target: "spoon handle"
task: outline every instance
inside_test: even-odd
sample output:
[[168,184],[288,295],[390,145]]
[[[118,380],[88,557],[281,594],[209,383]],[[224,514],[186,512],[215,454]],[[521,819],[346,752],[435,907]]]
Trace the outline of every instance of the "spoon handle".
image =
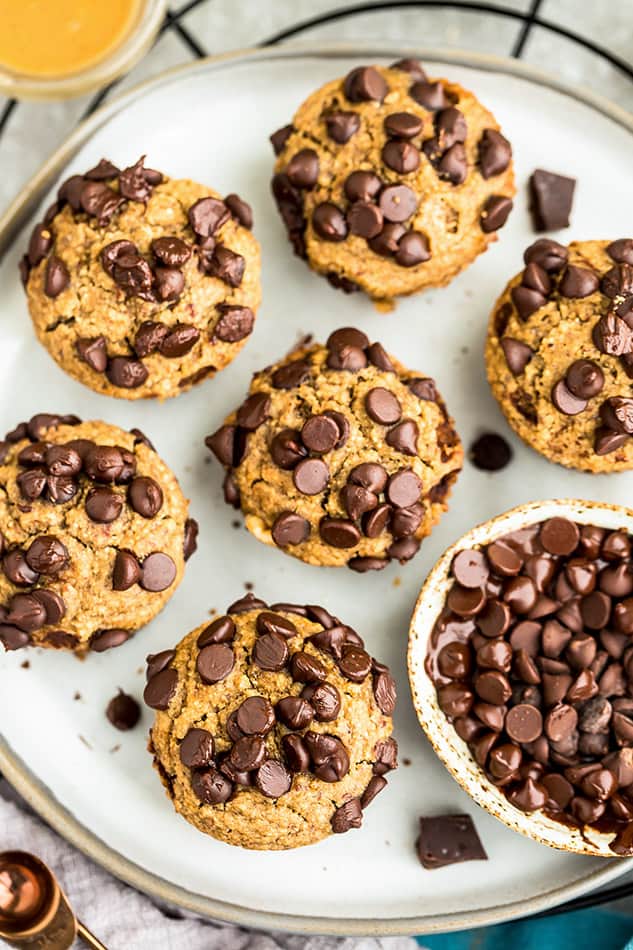
[[77,934],[91,950],[108,950],[108,948],[95,937],[81,921],[77,920]]

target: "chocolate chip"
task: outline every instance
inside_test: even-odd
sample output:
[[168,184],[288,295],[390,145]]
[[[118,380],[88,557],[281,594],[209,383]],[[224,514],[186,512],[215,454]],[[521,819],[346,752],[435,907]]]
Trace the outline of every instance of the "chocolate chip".
[[181,268],[189,259],[191,255],[191,248],[186,242],[179,238],[174,236],[168,236],[159,238],[153,240],[151,244],[152,251],[157,259],[164,265],[169,268]]
[[607,246],[606,251],[612,259],[618,263],[626,263],[633,266],[633,239],[628,238],[626,239],[619,239],[612,242]]
[[428,239],[422,233],[415,231],[408,231],[400,238],[395,256],[396,262],[399,266],[411,267],[429,260],[431,256]]
[[499,131],[492,129],[485,129],[478,144],[480,169],[483,178],[488,179],[504,172],[510,163],[512,155],[512,150],[509,142]]
[[249,431],[253,431],[260,427],[268,417],[270,405],[270,398],[267,393],[259,392],[249,396],[238,410],[237,415],[237,422],[238,426]]
[[286,511],[277,516],[272,526],[271,533],[273,540],[277,546],[282,547],[299,544],[309,539],[311,527],[309,522],[301,516],[291,511]]
[[108,488],[102,487],[90,489],[86,497],[85,506],[87,515],[93,522],[101,524],[109,524],[116,520],[120,515],[123,508],[124,501],[122,496]]
[[526,265],[533,263],[537,264],[545,270],[548,274],[557,272],[563,269],[568,259],[568,249],[564,246],[555,241],[545,238],[541,238],[528,247],[524,253],[524,261]]
[[224,642],[215,642],[201,648],[196,661],[196,668],[203,682],[212,685],[225,679],[232,671],[235,661],[233,650]]
[[199,200],[192,205],[188,212],[189,224],[196,235],[201,238],[213,236],[218,229],[229,219],[230,213],[223,201],[212,197],[206,197]]
[[310,756],[306,745],[301,736],[293,734],[287,734],[282,737],[282,746],[286,762],[291,771],[295,773],[306,772],[310,769]]
[[307,452],[301,440],[301,435],[297,430],[291,429],[283,429],[274,436],[270,446],[271,457],[277,466],[285,470],[292,470],[300,461],[306,457]]
[[69,560],[68,550],[63,543],[53,536],[49,535],[41,535],[32,542],[26,552],[25,557],[28,566],[37,573],[52,576],[58,574],[68,566]]
[[42,224],[37,224],[34,229],[29,240],[28,251],[28,263],[30,267],[35,267],[44,259],[51,249],[53,245],[53,238],[50,230]]
[[311,416],[304,424],[301,431],[301,437],[304,444],[309,450],[317,454],[325,454],[333,449],[339,439],[339,431],[338,427],[333,419],[323,414]]
[[112,579],[112,589],[118,591],[125,591],[129,589],[140,581],[142,573],[138,560],[134,554],[128,551],[119,550],[116,555],[114,563]]
[[344,184],[344,191],[346,196],[350,202],[355,202],[360,201],[369,203],[377,196],[382,186],[382,183],[378,176],[371,172],[359,170],[351,173],[347,178]]
[[633,267],[628,264],[617,264],[602,277],[601,285],[601,289],[604,294],[612,299],[622,296],[630,296],[633,292]]
[[55,298],[67,288],[70,282],[70,275],[67,266],[59,257],[52,255],[48,260],[45,273],[44,290],[45,294],[51,298]]
[[105,371],[108,360],[106,346],[106,339],[102,336],[94,338],[81,338],[76,341],[76,348],[79,358],[95,371],[101,373]]
[[431,83],[425,80],[421,80],[414,83],[410,88],[409,93],[412,98],[422,106],[430,111],[436,111],[446,107],[448,103],[443,84],[439,81]]
[[362,824],[362,806],[359,798],[352,798],[336,809],[331,819],[331,826],[334,834],[345,833],[353,828],[360,828]]
[[533,218],[534,230],[539,231],[557,230],[569,226],[569,219],[573,202],[574,191],[576,183],[573,179],[540,169],[535,169],[529,181],[529,187],[531,203],[530,208]]
[[124,203],[124,197],[102,182],[88,181],[82,184],[79,194],[80,206],[87,214],[96,218],[98,227],[106,227],[116,212]]
[[418,169],[420,162],[420,154],[418,149],[410,142],[399,139],[392,139],[387,142],[383,148],[381,154],[382,160],[387,167],[400,174],[410,174]]
[[179,752],[179,757],[183,765],[192,769],[204,768],[212,765],[214,760],[215,748],[213,735],[207,729],[191,727],[180,743]]
[[304,459],[298,463],[293,472],[293,481],[295,486],[302,494],[311,495],[315,495],[324,490],[329,481],[330,474],[328,467],[324,461],[318,459]]
[[359,543],[361,536],[359,531],[351,521],[341,519],[325,517],[321,519],[319,526],[319,534],[323,541],[333,547],[341,549],[350,548]]
[[310,757],[314,774],[323,781],[331,783],[340,781],[349,771],[349,756],[342,742],[336,737],[325,734],[308,731],[304,738]]
[[290,658],[290,670],[292,677],[295,681],[307,683],[319,683],[325,680],[327,675],[327,670],[321,662],[310,654],[304,651],[296,651]]
[[153,479],[147,476],[143,476],[132,479],[128,489],[128,498],[130,505],[135,512],[145,518],[149,519],[155,517],[161,509],[163,504],[163,494],[159,484]]
[[279,798],[285,794],[290,790],[292,783],[292,777],[282,763],[273,759],[269,759],[260,766],[255,776],[255,784],[262,794],[269,798]]
[[633,352],[633,332],[622,318],[611,312],[602,316],[595,326],[593,332],[593,341],[600,352],[614,356],[621,356]]
[[345,216],[338,206],[330,202],[323,202],[315,207],[312,218],[312,224],[315,231],[318,236],[327,241],[338,242],[345,240],[347,236],[348,230]]
[[244,735],[266,735],[273,727],[275,720],[274,710],[269,700],[261,696],[250,696],[241,703],[236,712],[236,723]]
[[309,726],[314,717],[314,711],[312,705],[306,699],[295,696],[289,696],[283,698],[278,701],[275,708],[278,719],[290,729],[297,730],[301,730]]
[[580,399],[587,400],[597,395],[602,389],[604,385],[604,375],[599,365],[592,360],[580,359],[573,362],[568,369],[565,378],[566,385],[573,395]]
[[568,265],[563,274],[558,287],[559,293],[563,296],[571,298],[583,298],[596,292],[599,288],[599,281],[597,276],[594,271],[573,265]]
[[152,708],[163,711],[167,710],[170,702],[175,694],[178,682],[178,674],[176,670],[168,667],[161,670],[153,675],[148,681],[145,688],[143,696],[145,703]]
[[480,219],[481,228],[484,233],[494,232],[504,226],[513,207],[513,203],[511,199],[505,196],[497,195],[493,195],[488,198],[484,204]]
[[387,785],[387,781],[383,776],[373,775],[361,797],[361,806],[363,810],[367,808],[376,797]]
[[410,469],[405,468],[390,476],[386,489],[386,495],[389,502],[397,507],[403,508],[407,508],[417,502],[420,496],[422,486],[418,476]]
[[197,645],[200,649],[210,644],[231,642],[235,638],[236,629],[235,624],[231,618],[227,616],[223,616],[218,618],[206,627],[204,631],[199,636],[197,640]]
[[288,661],[289,653],[288,647],[284,638],[277,633],[270,632],[259,636],[254,645],[252,655],[254,663],[262,669],[268,671],[278,671],[284,668]]
[[343,91],[347,99],[351,102],[375,101],[382,102],[388,91],[388,86],[385,80],[375,67],[358,67],[350,72],[343,81]]
[[555,407],[562,413],[569,416],[574,416],[584,411],[587,407],[587,400],[579,398],[573,394],[567,386],[565,380],[561,379],[556,383],[552,389],[551,394],[552,401]]
[[544,548],[550,553],[555,555],[564,556],[571,554],[577,547],[580,536],[579,530],[576,524],[568,519],[561,517],[553,517],[545,522],[540,529],[539,539]]
[[356,201],[350,207],[347,212],[347,223],[349,227],[350,233],[360,236],[368,240],[377,236],[381,232],[383,225],[383,216],[381,211],[375,204],[365,201]]
[[130,638],[130,632],[120,629],[110,629],[99,631],[92,636],[90,643],[90,649],[95,652],[102,652],[120,646]]
[[110,359],[107,366],[106,373],[108,379],[113,386],[121,388],[132,389],[142,386],[146,381],[149,375],[148,370],[142,362],[129,357],[118,356]]
[[231,193],[225,197],[224,201],[232,216],[239,224],[248,229],[251,230],[253,226],[253,214],[251,206],[247,202],[242,199],[235,193]]
[[193,771],[191,778],[192,791],[203,804],[213,805],[226,803],[233,793],[234,786],[231,780],[214,768],[203,771]]
[[144,560],[142,566],[142,576],[140,581],[140,585],[144,590],[152,592],[160,592],[169,588],[175,581],[177,572],[176,566],[170,556],[160,552],[149,554]]
[[[450,181],[451,184],[456,185],[462,184],[466,179],[468,172],[468,162],[464,144],[457,142],[445,151],[437,164],[438,174],[440,178]],[[484,212],[487,216],[492,213],[487,211],[488,203],[494,200],[494,196],[484,205]],[[483,223],[484,217],[482,213],[482,230],[486,230]],[[510,201],[510,199],[502,199],[505,201]],[[489,230],[496,229],[491,226]],[[501,227],[500,223],[497,227]]]
[[390,222],[402,223],[417,211],[418,201],[416,194],[407,185],[389,185],[382,190],[379,199],[379,206],[385,219]]
[[338,111],[332,112],[325,116],[325,121],[328,137],[338,144],[345,144],[360,129],[360,117],[357,113],[350,111]]
[[214,337],[228,343],[238,342],[248,336],[252,331],[255,317],[253,312],[250,308],[237,305],[222,305],[218,307],[220,315],[213,332]]
[[158,300],[172,302],[178,300],[184,288],[185,283],[184,276],[181,271],[175,268],[165,267],[156,267],[154,271],[155,289]]
[[286,167],[285,171],[288,178],[294,187],[309,189],[313,187],[317,182],[319,173],[319,158],[317,153],[314,149],[308,148],[303,148],[291,158]]
[[402,412],[400,403],[396,396],[389,390],[383,387],[375,387],[368,392],[365,398],[365,407],[368,414],[372,420],[380,424],[389,425],[398,422],[401,417]]
[[271,134],[270,139],[275,155],[279,155],[285,146],[288,139],[294,131],[294,127],[290,124],[280,128]]
[[106,708],[106,716],[113,726],[122,731],[127,731],[135,727],[139,720],[141,715],[141,711],[136,699],[119,689],[119,693],[111,699]]
[[272,374],[272,384],[275,389],[287,390],[295,388],[300,385],[309,377],[311,368],[310,364],[302,359],[298,359],[282,365]]
[[395,373],[396,370],[388,354],[380,343],[374,341],[367,349],[367,356],[371,364],[384,372]]

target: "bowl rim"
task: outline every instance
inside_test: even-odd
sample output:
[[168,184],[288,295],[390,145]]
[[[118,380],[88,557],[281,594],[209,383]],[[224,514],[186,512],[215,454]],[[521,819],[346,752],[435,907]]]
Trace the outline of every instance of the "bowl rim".
[[525,813],[511,804],[500,788],[493,784],[474,760],[467,745],[459,736],[439,705],[435,686],[425,667],[428,640],[452,580],[449,570],[454,557],[461,550],[486,544],[513,530],[541,522],[555,516],[570,518],[580,524],[592,524],[612,530],[624,528],[633,534],[633,510],[622,506],[587,500],[566,498],[534,501],[516,506],[471,528],[446,549],[428,574],[419,594],[411,617],[407,655],[407,664],[412,700],[419,722],[435,753],[454,779],[475,802],[508,827],[537,842],[559,850],[592,856],[623,860],[608,847],[615,836],[614,832],[601,832],[590,826],[580,828],[569,826],[548,817],[540,811]]

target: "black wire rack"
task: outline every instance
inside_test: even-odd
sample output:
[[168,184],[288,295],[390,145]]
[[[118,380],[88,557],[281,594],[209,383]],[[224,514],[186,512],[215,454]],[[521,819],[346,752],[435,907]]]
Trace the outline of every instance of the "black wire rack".
[[[584,36],[540,16],[543,0],[531,0],[526,11],[521,11],[498,4],[459,0],[448,2],[441,0],[387,0],[383,2],[363,3],[337,7],[320,15],[300,21],[253,45],[261,47],[270,47],[302,35],[327,24],[357,16],[392,10],[417,9],[422,13],[431,9],[455,10],[495,17],[516,23],[517,32],[508,54],[515,59],[521,59],[531,34],[541,30],[576,44],[606,63],[633,83],[633,66],[603,46]],[[183,21],[195,9],[213,0],[190,0],[166,13],[157,40],[170,30],[179,38],[193,58],[202,58],[214,52],[204,47]],[[602,905],[633,895],[633,880],[585,895],[535,915],[532,919],[557,915]],[[93,96],[81,117],[86,118],[101,106],[118,86],[120,79],[110,83]],[[5,133],[19,104],[15,99],[8,99],[0,113],[0,137]]]

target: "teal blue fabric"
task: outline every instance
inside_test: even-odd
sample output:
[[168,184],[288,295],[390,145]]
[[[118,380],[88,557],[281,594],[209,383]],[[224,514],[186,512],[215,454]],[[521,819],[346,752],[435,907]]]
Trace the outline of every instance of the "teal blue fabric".
[[530,950],[633,950],[633,918],[623,914],[597,910],[587,910],[541,919],[527,919],[491,927],[453,933],[418,937],[417,941],[420,946],[432,950]]

